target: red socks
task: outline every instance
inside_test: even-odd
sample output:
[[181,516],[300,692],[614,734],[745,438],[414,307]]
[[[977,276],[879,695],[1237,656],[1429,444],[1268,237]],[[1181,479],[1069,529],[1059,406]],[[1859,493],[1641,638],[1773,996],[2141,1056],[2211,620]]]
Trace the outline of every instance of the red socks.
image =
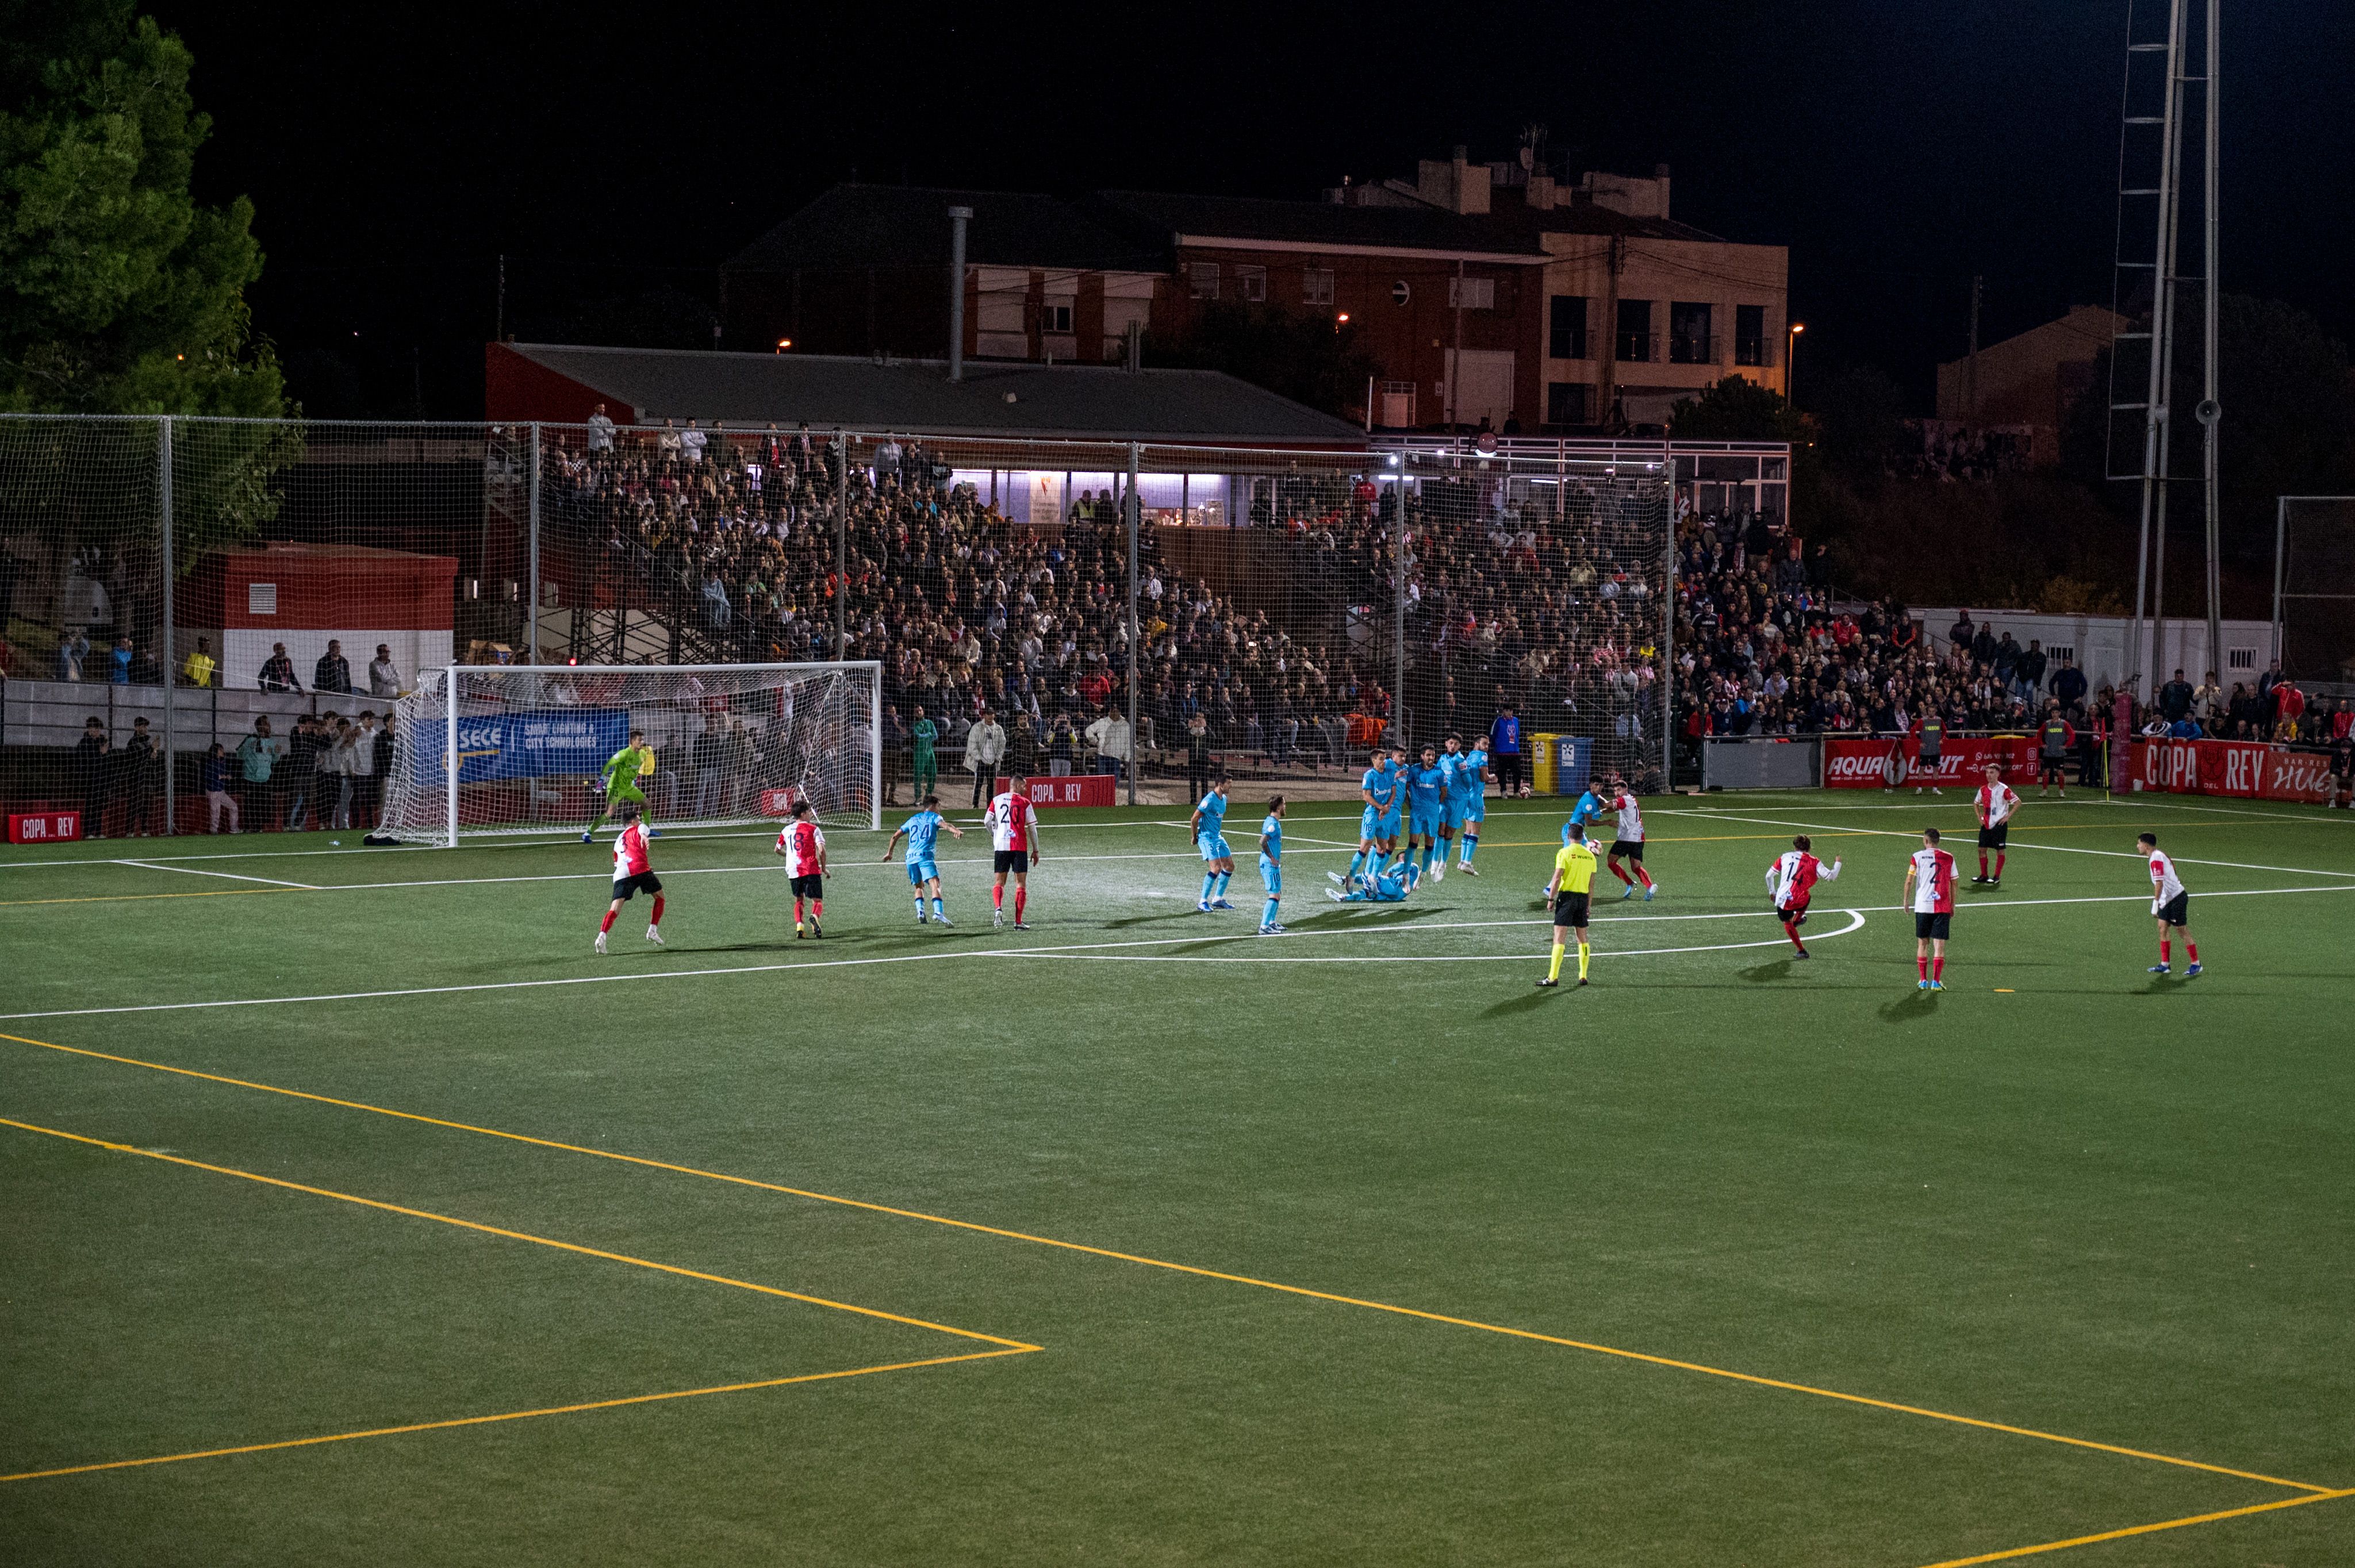
[[2171,963],[2171,943],[2169,939],[2162,938],[2159,944],[2162,964]]
[[1608,869],[1613,875],[1625,884],[1631,886],[1635,885],[1626,873],[1617,863],[1614,862],[1608,864]]
[[1931,961],[1931,976],[1932,980],[1942,983],[1944,960],[1942,956],[1934,958]]
[[1015,896],[1015,911],[1018,924],[1023,920],[1027,898],[1027,888],[1018,886]]
[[1978,854],[1978,874],[1981,879],[1987,878],[1988,872],[1988,864],[1987,853],[1982,850]]
[[609,907],[601,925],[601,932],[609,932],[613,926],[618,911]]
[[2196,965],[2199,961],[2196,944],[2187,939],[2186,948],[2188,961]]
[[1635,872],[1642,885],[1647,890],[1653,886],[1653,883],[1642,864],[1638,863],[1635,868]]
[[993,904],[996,908],[1002,909],[1004,902],[1004,895],[1005,891],[1003,884],[999,884],[993,886]]
[[659,927],[665,906],[664,897],[660,895],[655,895],[650,913],[650,926]]
[[1925,980],[1929,978],[1929,960],[1926,955],[1917,954],[1917,977]]
[[2000,879],[2007,856],[2004,852],[1998,852],[1996,857],[1994,876],[1997,881]]
[[796,925],[802,924],[805,916],[805,901],[799,896],[794,901],[794,914]]
[[823,914],[823,901],[821,897],[811,901],[811,914],[813,918],[821,918]]
[[1796,948],[1803,948],[1796,925],[1786,921],[1784,926],[1786,936]]

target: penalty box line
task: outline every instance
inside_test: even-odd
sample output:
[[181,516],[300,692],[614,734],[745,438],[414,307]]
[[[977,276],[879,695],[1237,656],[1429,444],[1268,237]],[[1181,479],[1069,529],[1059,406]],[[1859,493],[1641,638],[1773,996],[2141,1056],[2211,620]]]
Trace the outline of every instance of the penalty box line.
[[[1028,960],[1092,956],[1129,948],[1277,940],[1286,943],[1316,937],[1397,935],[1442,930],[1548,926],[1547,919],[1406,923],[1290,930],[1278,938],[1262,938],[1248,933],[1199,935],[1116,942],[958,949],[845,959],[817,959],[681,969],[666,969],[348,992],[155,1003],[0,1013],[0,1022],[428,996],[601,984],[685,980],[928,962],[983,959]],[[2008,901],[1960,906],[1956,913],[2073,904],[2148,903],[2147,895],[2115,895]],[[2202,892],[2202,899],[2355,892],[2355,881],[2342,884]],[[1597,927],[1646,920],[1704,920],[1773,917],[1771,910],[1608,916],[1595,921]],[[1856,915],[1907,911],[1904,906],[1864,906],[1831,911]],[[1645,949],[1620,953],[1623,958],[1721,949],[1712,948]],[[1773,946],[1772,942],[1732,946]]]
[[[2336,1496],[2332,1489],[2215,1464],[2035,1429],[1527,1330],[1246,1276],[645,1157],[584,1146],[80,1047],[0,1033],[0,1039],[69,1054],[556,1150],[700,1179],[1297,1297],[1586,1351],[1593,1354],[1832,1400],[1837,1402],[2281,1487],[2300,1492]],[[991,1337],[949,1330],[976,1339]]]
[[140,1457],[0,1474],[0,1484],[482,1425],[826,1381],[1041,1351],[1042,1346],[787,1289],[385,1202],[11,1118],[0,1117],[0,1125],[70,1142],[499,1237],[986,1343],[998,1348],[987,1351],[566,1404]]

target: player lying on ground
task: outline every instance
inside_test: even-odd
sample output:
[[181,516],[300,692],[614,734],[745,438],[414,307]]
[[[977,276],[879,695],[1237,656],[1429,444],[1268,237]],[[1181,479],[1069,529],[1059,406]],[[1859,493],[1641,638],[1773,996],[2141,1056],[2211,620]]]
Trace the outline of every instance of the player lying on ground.
[[[1974,878],[1974,885],[1998,886],[2006,857],[2009,821],[2020,804],[2020,797],[2002,781],[1999,765],[1990,763],[1986,766],[1986,783],[1975,793],[1974,801],[1978,816],[1978,875]],[[1995,854],[1993,875],[1988,873],[1988,854],[1991,849]]]
[[1553,927],[1548,975],[1536,982],[1540,989],[1557,987],[1568,941],[1574,935],[1579,955],[1578,985],[1587,986],[1591,951],[1588,937],[1592,881],[1595,868],[1595,853],[1601,846],[1596,842],[1582,839],[1560,847],[1547,893],[1553,911]]
[[887,863],[902,836],[908,840],[906,864],[920,925],[927,922],[925,901],[929,888],[932,918],[945,927],[953,924],[945,915],[941,882],[935,858],[936,835],[943,829],[961,840],[963,832],[938,812],[938,795],[927,792],[921,798],[921,808],[895,831],[881,859]]
[[613,843],[614,870],[612,900],[595,939],[594,949],[599,955],[607,952],[607,935],[623,904],[640,891],[647,892],[653,899],[645,938],[658,947],[664,944],[658,928],[665,907],[662,883],[652,873],[646,831],[639,821],[636,806],[624,802],[616,809],[624,824]]
[[[823,884],[826,870],[826,847],[824,834],[807,800],[799,800],[792,807],[792,819],[779,833],[774,853],[784,858],[794,902],[795,938],[822,938]],[[806,933],[804,922],[805,903],[808,914]]]
[[2149,973],[2163,975],[2171,973],[2170,932],[2181,936],[2189,963],[2184,978],[2197,977],[2203,969],[2188,927],[2188,892],[2176,873],[2170,858],[2158,850],[2156,833],[2145,832],[2137,836],[2137,848],[2147,860],[2153,888],[2151,912],[2157,922],[2161,962],[2150,968]]
[[1223,835],[1223,820],[1229,805],[1229,784],[1223,776],[1211,779],[1209,789],[1188,820],[1188,833],[1199,848],[1205,868],[1200,895],[1198,899],[1198,912],[1231,909],[1235,906],[1224,896],[1234,869],[1231,848]]
[[1812,889],[1818,881],[1837,881],[1842,865],[1838,856],[1828,869],[1811,853],[1811,840],[1805,834],[1793,839],[1794,848],[1778,858],[1766,872],[1767,885],[1777,916],[1801,960],[1811,957],[1800,938],[1799,928],[1806,917]]
[[992,799],[985,813],[984,823],[991,832],[993,842],[993,927],[1003,927],[1005,885],[1010,872],[1016,884],[1014,928],[1026,931],[1027,874],[1033,862],[1043,858],[1037,811],[1028,798],[1026,777],[1017,773],[1009,778],[1007,789]]
[[1327,896],[1337,903],[1402,903],[1412,889],[1402,866],[1368,874],[1345,883],[1340,873],[1327,873],[1328,879],[1340,885],[1327,889]]
[[1943,991],[1943,966],[1954,907],[1955,863],[1951,853],[1938,847],[1941,836],[1937,828],[1923,829],[1922,848],[1911,855],[1900,900],[1914,911],[1917,940],[1917,978],[1919,990]]
[[581,836],[583,843],[591,842],[596,830],[615,817],[618,809],[625,804],[635,808],[633,816],[644,810],[648,803],[639,781],[654,773],[655,763],[654,748],[645,744],[644,731],[632,730],[627,746],[609,758],[599,774],[603,782],[604,802],[599,812]]
[[1258,935],[1283,934],[1284,927],[1277,921],[1282,893],[1282,821],[1284,812],[1284,796],[1276,793],[1270,798],[1261,828],[1258,856],[1258,865],[1265,891],[1265,902]]

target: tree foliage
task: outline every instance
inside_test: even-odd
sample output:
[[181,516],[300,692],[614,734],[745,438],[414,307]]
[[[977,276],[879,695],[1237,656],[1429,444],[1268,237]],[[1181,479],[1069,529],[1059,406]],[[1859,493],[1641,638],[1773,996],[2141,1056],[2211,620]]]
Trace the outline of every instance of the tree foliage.
[[1782,440],[1797,447],[1810,440],[1804,418],[1780,394],[1740,376],[1729,376],[1703,390],[1698,397],[1679,399],[1670,409],[1671,429],[1675,439],[1689,440]]
[[189,191],[195,154],[210,132],[210,118],[194,110],[188,85],[193,58],[184,45],[123,0],[0,0],[0,409],[48,412],[216,414],[275,417],[285,413],[282,378],[270,344],[253,338],[242,290],[260,276],[262,259],[244,197],[220,208],[199,206]]
[[1146,359],[1155,366],[1221,371],[1337,418],[1348,418],[1363,409],[1369,378],[1380,373],[1378,364],[1358,343],[1354,326],[1336,324],[1326,317],[1233,302],[1204,302],[1189,331],[1181,337],[1149,336]]

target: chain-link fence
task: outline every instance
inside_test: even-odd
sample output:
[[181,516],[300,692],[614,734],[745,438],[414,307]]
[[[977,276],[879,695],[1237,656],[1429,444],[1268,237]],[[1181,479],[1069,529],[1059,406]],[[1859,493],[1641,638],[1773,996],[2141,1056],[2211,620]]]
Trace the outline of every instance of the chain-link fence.
[[966,800],[1005,773],[1113,779],[1117,799],[1184,800],[1216,774],[1351,798],[1370,749],[1515,734],[1518,752],[1490,747],[1503,782],[1559,788],[1603,768],[1655,778],[1663,762],[1673,555],[1670,455],[1657,445],[1318,452],[671,426],[277,424],[197,419],[0,418],[0,791],[11,811],[78,810],[90,834],[370,822],[394,749],[378,743],[389,701],[448,663],[695,664],[872,659],[883,667],[885,788]]
[[2274,616],[2276,643],[2285,676],[2293,681],[2310,683],[2355,683],[2355,496],[2284,496],[2278,500]]

